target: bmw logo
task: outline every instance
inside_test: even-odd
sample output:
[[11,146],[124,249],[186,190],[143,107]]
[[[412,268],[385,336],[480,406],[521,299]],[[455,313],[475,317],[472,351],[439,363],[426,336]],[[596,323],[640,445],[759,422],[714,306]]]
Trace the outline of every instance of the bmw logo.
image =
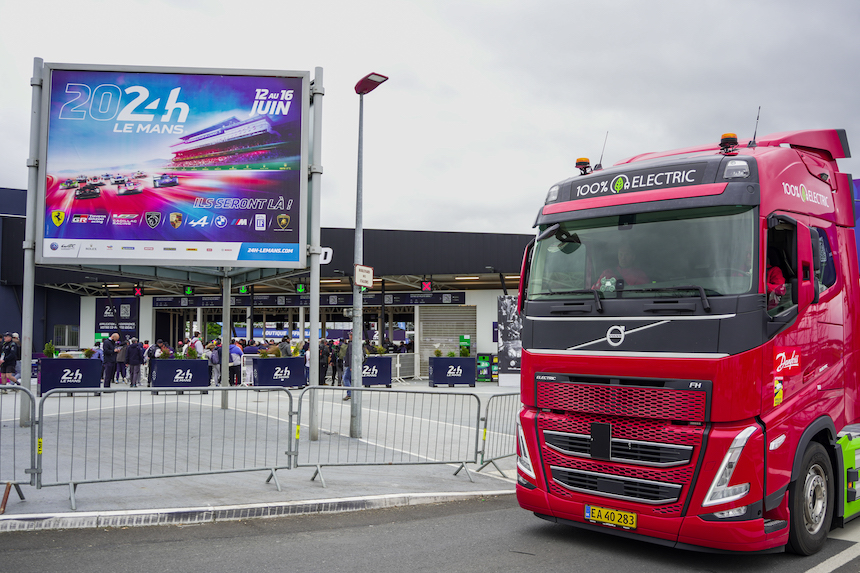
[[226,226],[228,222],[228,220],[223,216],[217,216],[214,221],[214,223],[217,227],[222,228]]
[[59,246],[58,243],[54,242],[50,244],[50,249],[55,251],[58,250]]

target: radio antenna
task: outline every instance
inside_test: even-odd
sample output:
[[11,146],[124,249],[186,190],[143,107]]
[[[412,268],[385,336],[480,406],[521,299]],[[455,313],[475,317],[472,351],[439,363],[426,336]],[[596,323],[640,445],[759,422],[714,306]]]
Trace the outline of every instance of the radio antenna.
[[752,140],[748,144],[748,148],[753,148],[757,147],[756,138],[757,133],[757,129],[759,122],[760,112],[761,106],[758,107],[758,108],[755,128],[754,133]]
[[606,145],[608,138],[608,132],[607,130],[606,134],[603,147],[600,158],[597,164],[594,168],[594,171],[601,170],[602,168],[602,161],[604,154]]

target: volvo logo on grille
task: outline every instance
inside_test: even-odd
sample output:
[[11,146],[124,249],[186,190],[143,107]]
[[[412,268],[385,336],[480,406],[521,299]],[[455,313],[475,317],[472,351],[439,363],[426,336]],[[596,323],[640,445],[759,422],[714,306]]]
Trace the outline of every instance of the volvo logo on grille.
[[623,342],[625,338],[625,326],[621,325],[612,325],[607,331],[606,336],[606,340],[611,346],[615,347],[620,346]]

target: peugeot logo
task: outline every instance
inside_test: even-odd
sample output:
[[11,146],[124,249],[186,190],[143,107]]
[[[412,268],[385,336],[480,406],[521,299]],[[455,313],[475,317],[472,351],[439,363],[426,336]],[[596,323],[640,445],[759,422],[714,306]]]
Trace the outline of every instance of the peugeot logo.
[[625,326],[621,325],[612,325],[607,331],[606,336],[606,340],[611,346],[615,347],[620,346],[623,342],[625,338]]

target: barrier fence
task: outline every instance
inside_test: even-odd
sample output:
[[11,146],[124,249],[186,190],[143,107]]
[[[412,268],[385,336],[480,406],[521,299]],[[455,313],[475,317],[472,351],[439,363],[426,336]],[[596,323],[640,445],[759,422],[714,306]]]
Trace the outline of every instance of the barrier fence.
[[267,482],[273,479],[280,492],[276,470],[291,468],[293,398],[285,388],[207,387],[164,390],[117,388],[93,390],[53,390],[45,394],[39,404],[39,446],[37,487],[68,485],[72,508],[76,509],[75,492],[78,484],[247,471],[269,471]]
[[14,487],[20,499],[24,499],[21,484],[36,485],[36,439],[35,426],[31,423],[24,428],[21,424],[21,414],[22,406],[28,413],[29,421],[35,420],[35,398],[29,390],[15,385],[2,385],[0,395],[0,482],[5,488],[0,506],[0,515],[4,512],[10,490]]
[[486,413],[483,419],[483,447],[481,451],[480,466],[477,471],[479,472],[489,465],[493,465],[500,474],[507,476],[497,463],[498,460],[516,455],[516,426],[518,414],[522,405],[519,393],[493,395],[488,401]]
[[[346,389],[314,386],[304,389],[299,398],[297,459],[295,467],[316,467],[313,479],[319,475],[324,486],[321,468],[325,466],[368,465],[459,464],[472,480],[465,463],[477,463],[478,434],[480,421],[480,399],[472,394],[361,388],[351,388],[352,400],[344,400]],[[316,415],[319,431],[317,440],[311,439],[310,422],[312,403],[316,403]]]
[[[328,466],[456,464],[472,480],[467,464],[481,464],[479,471],[491,464],[505,476],[496,461],[516,454],[515,427],[520,404],[518,393],[491,396],[482,417],[482,401],[473,393],[319,386],[308,386],[295,397],[285,387],[107,388],[54,389],[44,394],[38,403],[28,390],[12,385],[0,398],[0,482],[14,486],[22,500],[21,484],[41,487],[68,486],[72,510],[76,508],[76,489],[80,484],[264,470],[279,491],[278,470],[311,466],[325,488],[321,469]],[[30,427],[21,427],[21,408],[29,409]],[[353,398],[344,401],[348,390]]]

